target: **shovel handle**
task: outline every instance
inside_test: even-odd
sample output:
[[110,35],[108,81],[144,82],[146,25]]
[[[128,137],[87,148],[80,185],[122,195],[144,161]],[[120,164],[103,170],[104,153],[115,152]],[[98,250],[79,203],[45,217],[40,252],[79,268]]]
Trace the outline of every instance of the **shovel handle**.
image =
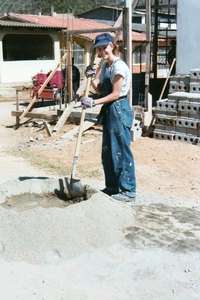
[[[86,110],[85,108],[82,108],[81,114],[80,125],[79,124],[78,138],[77,136],[75,151],[72,164],[71,179],[74,178],[75,178],[76,172],[76,168],[78,161],[79,157],[80,149],[81,140],[84,127],[84,122],[85,118]],[[86,87],[84,94],[84,96],[88,96],[91,82],[91,77],[87,78]]]

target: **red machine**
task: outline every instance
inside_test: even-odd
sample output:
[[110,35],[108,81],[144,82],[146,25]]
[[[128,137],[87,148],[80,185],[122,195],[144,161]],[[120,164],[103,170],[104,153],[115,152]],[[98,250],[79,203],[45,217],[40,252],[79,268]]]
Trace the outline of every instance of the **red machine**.
[[[63,72],[59,70],[57,71],[56,71],[53,77],[49,82],[44,90],[43,90],[38,99],[45,100],[58,100],[61,96],[62,89],[64,88],[64,81]],[[49,74],[48,72],[47,74],[40,72],[42,73],[38,73],[32,78],[33,84],[33,92],[32,96],[34,97],[35,95],[37,96],[38,91],[47,78]]]

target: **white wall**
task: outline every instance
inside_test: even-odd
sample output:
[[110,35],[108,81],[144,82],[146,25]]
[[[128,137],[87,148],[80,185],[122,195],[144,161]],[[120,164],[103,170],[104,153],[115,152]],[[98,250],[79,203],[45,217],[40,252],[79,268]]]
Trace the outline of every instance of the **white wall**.
[[[30,83],[33,75],[34,75],[42,70],[42,71],[47,72],[51,70],[56,67],[56,66],[60,60],[60,46],[57,34],[53,33],[49,34],[52,38],[54,42],[54,59],[52,60],[36,60],[14,61],[3,61],[2,46],[2,39],[4,35],[9,32],[5,32],[0,34],[0,84],[11,84]],[[14,33],[14,31],[11,32]]]
[[178,4],[177,27],[177,73],[185,74],[188,73],[191,69],[198,68],[200,69],[200,53],[199,55],[200,49],[200,0],[178,0]]

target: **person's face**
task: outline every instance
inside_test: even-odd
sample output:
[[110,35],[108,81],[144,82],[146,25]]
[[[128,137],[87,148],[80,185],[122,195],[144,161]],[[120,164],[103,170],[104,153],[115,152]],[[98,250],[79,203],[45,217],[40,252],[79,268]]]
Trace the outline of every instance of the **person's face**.
[[96,48],[97,54],[97,55],[99,58],[103,58],[104,60],[109,59],[110,55],[111,55],[113,50],[113,46],[112,43],[109,43],[109,44],[105,46],[99,47]]

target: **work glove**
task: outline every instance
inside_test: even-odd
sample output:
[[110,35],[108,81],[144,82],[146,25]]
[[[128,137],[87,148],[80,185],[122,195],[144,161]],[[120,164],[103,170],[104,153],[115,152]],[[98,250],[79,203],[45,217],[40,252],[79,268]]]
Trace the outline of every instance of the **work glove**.
[[90,66],[87,66],[85,72],[85,76],[88,78],[94,78],[96,73],[96,71],[92,65],[88,65]]
[[93,98],[85,96],[84,96],[80,98],[82,108],[86,109],[87,108],[91,108],[95,106],[95,100]]

